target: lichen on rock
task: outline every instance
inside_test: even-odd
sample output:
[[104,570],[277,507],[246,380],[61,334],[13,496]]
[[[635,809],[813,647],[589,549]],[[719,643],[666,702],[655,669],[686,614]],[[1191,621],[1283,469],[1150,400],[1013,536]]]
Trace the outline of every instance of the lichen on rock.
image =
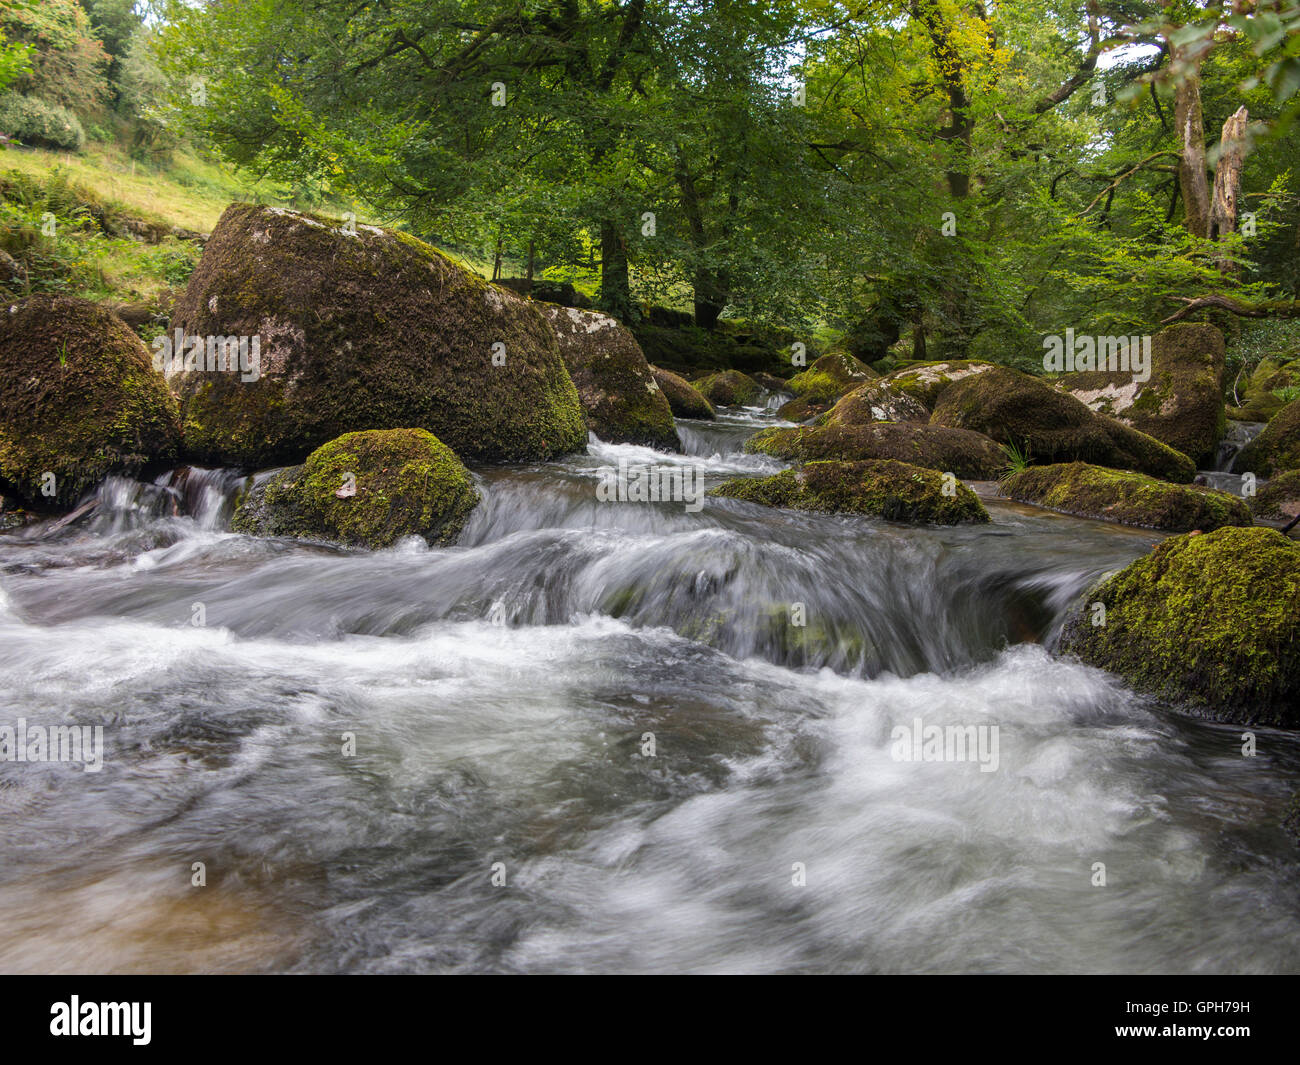
[[634,444],[674,451],[681,449],[672,410],[633,334],[615,319],[602,313],[546,303],[535,303],[555,331],[561,355],[578,392],[588,429],[605,442]]
[[803,371],[789,379],[785,386],[798,398],[813,403],[832,404],[846,392],[868,381],[875,380],[879,375],[864,363],[844,352],[833,352],[817,359]]
[[1101,370],[1070,373],[1061,378],[1060,386],[1096,412],[1114,418],[1135,429],[1165,443],[1199,463],[1209,462],[1224,431],[1225,419],[1222,389],[1225,349],[1223,335],[1215,326],[1207,324],[1177,323],[1151,337],[1151,363],[1147,381],[1134,381],[1132,372]]

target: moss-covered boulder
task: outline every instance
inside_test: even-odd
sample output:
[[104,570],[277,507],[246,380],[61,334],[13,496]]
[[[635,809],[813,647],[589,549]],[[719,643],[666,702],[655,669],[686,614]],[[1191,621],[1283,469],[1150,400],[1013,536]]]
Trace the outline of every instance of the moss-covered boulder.
[[[1058,648],[1124,677],[1134,688],[1174,701],[1193,712],[1219,720],[1300,728],[1300,547],[1273,529],[1229,527],[1204,535],[1175,536],[1160,543],[1152,552],[1090,590],[1066,621]],[[1104,614],[1093,607],[1102,603]]]
[[849,392],[838,401],[830,412],[827,421],[835,424],[852,425],[883,421],[924,423],[929,421],[931,411],[914,395],[886,379],[861,386]]
[[968,487],[934,470],[892,460],[854,461],[816,461],[764,478],[730,480],[709,494],[777,507],[820,512],[868,514],[894,521],[951,525],[970,522],[987,522],[990,518],[978,498]]
[[505,289],[489,283],[407,234],[365,225],[348,226],[326,219],[260,205],[236,204],[224,211],[170,323],[192,336],[259,337],[261,374],[202,371],[169,372],[169,380],[180,396],[187,453],[203,462],[262,466],[299,461],[313,448],[350,430],[425,427],[467,459],[483,461],[539,461],[585,447],[586,431],[577,393],[560,356],[553,330],[536,307]]
[[[40,295],[0,307],[0,484],[37,506],[70,505],[111,471],[134,476],[150,466],[175,460],[180,439],[177,405],[140,338],[110,312],[90,302],[70,297]],[[54,494],[41,491],[47,484]]]
[[1227,416],[1237,421],[1264,422],[1269,420],[1300,392],[1300,360],[1292,351],[1282,355],[1262,359],[1244,383],[1238,384],[1233,393],[1242,399],[1240,405],[1227,408]]
[[650,366],[651,373],[668,402],[672,414],[676,417],[710,420],[716,418],[716,414],[711,403],[685,379],[678,375],[655,366]]
[[663,450],[681,450],[672,411],[633,334],[613,318],[602,313],[546,303],[535,303],[554,329],[565,364],[578,391],[588,429],[605,442],[637,444]]
[[889,459],[954,474],[961,479],[993,479],[1006,462],[1005,455],[991,439],[974,432],[925,424],[875,422],[861,425],[836,425],[788,428],[775,427],[763,430],[746,441],[745,451],[798,461],[831,460],[851,461]]
[[932,410],[940,395],[953,383],[994,369],[994,364],[978,360],[947,360],[949,361],[909,362],[881,378],[881,383],[906,394],[917,400],[928,410]]
[[1006,497],[1074,515],[1172,532],[1208,531],[1225,526],[1247,526],[1253,524],[1249,509],[1240,497],[1198,486],[1171,484],[1136,472],[1116,470],[1080,463],[1070,463],[1028,468],[1003,480],[1000,488]]
[[1213,324],[1174,324],[1152,337],[1150,376],[1145,382],[1134,382],[1132,372],[1096,370],[1068,374],[1059,381],[1063,388],[1095,411],[1114,418],[1186,454],[1199,464],[1209,463],[1224,432],[1225,419],[1222,386],[1225,351],[1223,335]]
[[1300,469],[1300,398],[1289,403],[1278,412],[1259,435],[1238,454],[1233,464],[1233,470],[1238,473],[1253,472],[1259,477],[1269,477],[1280,471]]
[[1260,487],[1255,495],[1250,501],[1251,510],[1256,517],[1265,520],[1288,522],[1300,513],[1300,470],[1291,470],[1277,475]]
[[405,536],[418,535],[435,545],[454,542],[480,498],[466,469],[452,451],[424,429],[393,429],[355,432],[343,435],[313,451],[302,465],[281,470],[248,491],[232,518],[232,529],[253,535],[313,539],[375,549],[389,546]]
[[692,386],[714,406],[752,405],[760,400],[764,390],[759,384],[746,374],[736,370],[728,370],[710,375],[702,379],[691,382]]
[[1131,469],[1180,483],[1192,481],[1196,467],[1188,457],[1165,444],[1111,418],[1096,413],[1079,400],[1030,375],[1004,367],[996,367],[955,382],[944,389],[934,408],[932,424],[981,432],[1000,443],[1028,450],[1031,460],[1044,463],[1078,461],[1123,469]]
[[837,351],[818,358],[803,371],[789,379],[786,386],[797,397],[813,403],[832,404],[845,393],[864,383],[878,378],[878,374],[868,366],[847,353]]

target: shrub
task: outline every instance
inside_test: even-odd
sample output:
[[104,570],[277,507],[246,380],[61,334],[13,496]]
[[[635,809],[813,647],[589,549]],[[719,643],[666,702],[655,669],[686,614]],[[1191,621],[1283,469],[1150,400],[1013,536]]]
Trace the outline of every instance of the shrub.
[[85,133],[77,116],[65,108],[36,98],[10,92],[0,98],[0,131],[25,145],[79,151],[85,143]]

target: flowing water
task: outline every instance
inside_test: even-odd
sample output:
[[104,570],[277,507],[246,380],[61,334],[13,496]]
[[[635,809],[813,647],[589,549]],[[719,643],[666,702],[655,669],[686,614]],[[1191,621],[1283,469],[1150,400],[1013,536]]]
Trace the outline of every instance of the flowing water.
[[[679,503],[598,503],[598,469],[620,461],[700,466],[709,482],[781,468],[739,448],[771,411],[755,408],[680,426],[684,455],[593,442],[589,454],[551,465],[477,471],[484,500],[456,548],[405,545],[372,553],[237,536],[225,531],[240,476],[231,471],[179,471],[150,486],[113,479],[85,520],[0,536],[0,724],[104,726],[103,769],[58,762],[0,763],[0,971],[1280,972],[1300,970],[1300,885],[1294,849],[1277,826],[1300,767],[1297,738],[1259,729],[1257,758],[1241,757],[1241,729],[1201,723],[1142,701],[1111,676],[1048,654],[1063,613],[1095,579],[1149,550],[1156,535],[991,501],[992,525],[944,529],[778,511],[712,498],[697,512]],[[896,760],[892,730],[924,724],[998,727],[997,763]]]

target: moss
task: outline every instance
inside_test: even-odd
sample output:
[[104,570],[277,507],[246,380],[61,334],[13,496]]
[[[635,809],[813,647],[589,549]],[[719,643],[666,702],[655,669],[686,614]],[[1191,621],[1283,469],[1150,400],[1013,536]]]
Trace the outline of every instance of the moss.
[[1172,484],[1130,471],[1120,471],[1079,463],[1032,467],[1002,481],[1002,493],[1010,498],[1079,516],[1174,532],[1208,531],[1225,526],[1251,526],[1251,513],[1243,501],[1233,495],[1200,487]]
[[1258,518],[1288,522],[1300,512],[1300,470],[1292,470],[1277,475],[1262,486],[1250,502],[1252,511]]
[[716,418],[716,413],[711,403],[697,390],[691,387],[690,383],[678,375],[654,366],[650,366],[654,379],[666,398],[672,413],[675,417],[711,420]]
[[981,432],[998,442],[1027,449],[1033,461],[1045,463],[1076,461],[1123,469],[1132,469],[1183,484],[1193,480],[1196,465],[1184,454],[1120,422],[1094,412],[1082,402],[1039,379],[1004,367],[996,367],[953,383],[944,390],[935,407],[931,423]]
[[[1208,534],[1170,537],[1145,556],[1090,590],[1065,624],[1059,649],[1123,676],[1133,687],[1176,701],[1195,712],[1221,720],[1300,728],[1300,548],[1272,529],[1228,527]],[[1105,624],[1093,625],[1093,603],[1105,605]]]
[[[35,296],[0,310],[0,479],[17,494],[39,506],[70,505],[111,471],[133,475],[174,460],[181,435],[176,404],[140,339],[112,313],[87,301],[59,296]],[[40,493],[45,472],[54,473],[56,494],[50,498]]]
[[761,397],[763,390],[759,384],[747,375],[735,370],[728,370],[691,382],[691,385],[713,405],[717,406],[748,405],[756,403]]
[[632,333],[609,316],[597,312],[545,303],[535,303],[555,331],[560,351],[582,403],[587,428],[604,441],[635,444],[672,451],[681,450],[672,411]]
[[1259,477],[1271,477],[1275,472],[1300,469],[1300,400],[1294,400],[1281,409],[1255,439],[1239,453],[1233,464],[1233,470],[1238,473],[1253,472]]
[[[577,392],[560,356],[553,331],[534,306],[503,289],[493,286],[408,234],[366,226],[349,236],[338,222],[270,207],[235,203],[224,212],[173,315],[172,325],[192,335],[259,335],[261,342],[261,379],[249,383],[230,373],[180,373],[171,378],[181,397],[187,452],[198,461],[256,466],[298,461],[311,449],[350,430],[419,427],[430,430],[460,454],[483,462],[544,460],[585,446],[586,432]],[[493,344],[504,344],[504,363],[495,363]]]
[[732,480],[715,489],[710,494],[770,506],[820,512],[867,514],[895,521],[952,525],[967,522],[988,522],[988,514],[971,489],[934,470],[890,460],[852,462],[818,461],[765,478]]
[[816,360],[803,371],[788,380],[786,386],[795,396],[813,403],[832,404],[847,391],[878,376],[874,370],[847,353],[830,353]]
[[930,412],[915,396],[888,381],[877,381],[858,387],[842,397],[830,412],[828,421],[837,424],[847,425],[862,424],[878,421],[925,423],[929,420]]
[[1225,430],[1225,417],[1222,389],[1225,349],[1223,334],[1213,325],[1184,323],[1167,327],[1152,338],[1151,374],[1147,382],[1133,382],[1131,372],[1094,371],[1068,374],[1060,380],[1066,390],[1099,413],[1119,419],[1123,423],[1162,442],[1200,462],[1210,461]]
[[952,360],[948,361],[910,362],[881,379],[881,384],[887,384],[918,401],[928,410],[932,409],[945,389],[954,382],[985,372],[993,367],[991,363],[975,360]]
[[745,451],[798,461],[821,460],[851,461],[889,459],[952,473],[963,479],[992,479],[1005,463],[1005,456],[993,441],[975,432],[916,423],[875,422],[861,425],[827,424],[823,426],[792,428],[773,428],[762,430],[746,442]]
[[[432,543],[453,543],[480,498],[469,475],[455,453],[422,428],[350,432],[314,450],[303,465],[280,471],[245,495],[232,520],[233,530],[258,535],[316,539],[375,549],[389,546],[405,536],[420,535]],[[340,495],[350,475],[354,483],[354,494]]]
[[1255,422],[1267,422],[1287,404],[1286,390],[1300,386],[1300,359],[1270,358],[1261,360],[1244,386],[1238,391],[1243,398],[1241,406],[1228,409],[1228,416],[1235,420]]

